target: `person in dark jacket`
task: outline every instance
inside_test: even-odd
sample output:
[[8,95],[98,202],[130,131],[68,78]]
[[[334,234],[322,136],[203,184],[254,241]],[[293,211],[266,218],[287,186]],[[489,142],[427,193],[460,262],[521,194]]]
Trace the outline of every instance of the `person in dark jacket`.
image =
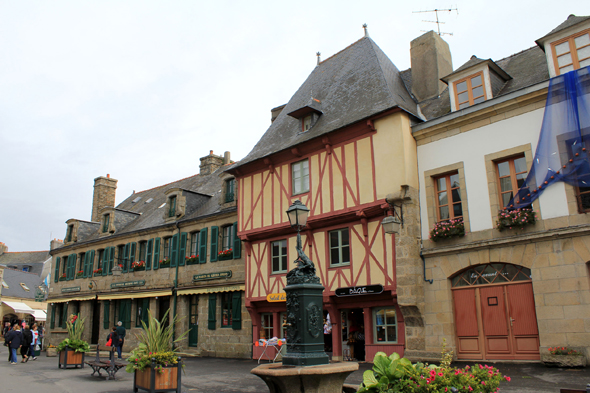
[[30,356],[32,355],[29,350],[31,345],[31,343],[33,340],[33,335],[28,324],[25,324],[23,329],[22,332],[23,340],[21,348],[22,363],[28,362]]
[[117,334],[116,331],[116,327],[113,327],[112,326],[111,331],[107,336],[107,346],[110,339],[111,341],[110,347],[111,346],[117,347],[119,339]]
[[118,343],[117,347],[118,359],[122,359],[122,348],[124,344],[125,334],[126,336],[126,330],[121,321],[119,321],[116,330],[118,337]]
[[17,364],[17,349],[22,346],[23,338],[22,334],[20,330],[20,326],[18,324],[14,324],[13,330],[9,331],[6,337],[6,341],[9,345],[11,353],[11,364]]

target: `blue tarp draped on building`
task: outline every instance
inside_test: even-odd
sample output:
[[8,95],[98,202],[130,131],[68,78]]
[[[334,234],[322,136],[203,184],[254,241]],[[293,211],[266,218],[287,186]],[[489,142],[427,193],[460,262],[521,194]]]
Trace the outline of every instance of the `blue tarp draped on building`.
[[533,165],[519,190],[507,205],[509,209],[528,207],[548,187],[555,182],[562,181],[580,188],[580,192],[590,191],[590,66],[554,78],[550,80],[544,116],[537,147],[533,161]]

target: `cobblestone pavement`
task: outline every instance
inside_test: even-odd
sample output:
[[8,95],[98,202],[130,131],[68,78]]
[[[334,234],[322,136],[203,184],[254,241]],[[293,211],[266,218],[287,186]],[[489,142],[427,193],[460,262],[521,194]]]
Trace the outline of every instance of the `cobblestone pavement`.
[[[0,392],[5,393],[29,391],[47,393],[94,393],[103,392],[107,393],[132,392],[133,375],[121,370],[117,373],[117,379],[108,381],[103,377],[91,377],[92,370],[88,367],[75,369],[60,370],[57,366],[58,362],[56,357],[48,358],[44,353],[35,361],[13,365],[7,362],[7,352],[3,346],[0,355]],[[202,358],[186,358],[186,373],[182,377],[183,393],[251,393],[255,392],[266,393],[268,389],[263,381],[249,372],[257,366],[257,361],[234,359]],[[558,393],[560,388],[583,389],[590,380],[590,369],[575,370],[549,369],[540,364],[494,364],[506,375],[511,376],[512,381],[501,385],[501,392],[538,393]],[[361,363],[359,370],[349,376],[346,383],[360,384],[363,371],[372,368],[371,364]]]

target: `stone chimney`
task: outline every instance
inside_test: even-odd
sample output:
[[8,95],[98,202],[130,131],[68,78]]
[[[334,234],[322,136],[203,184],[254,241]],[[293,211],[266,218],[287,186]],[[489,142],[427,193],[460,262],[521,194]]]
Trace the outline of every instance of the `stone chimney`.
[[286,106],[286,104],[284,104],[275,108],[271,109],[271,123],[274,122],[279,115]]
[[211,150],[209,155],[204,157],[200,158],[201,163],[200,166],[200,175],[208,175],[212,173],[224,164],[224,158],[220,156],[213,155],[213,150]]
[[115,207],[115,197],[118,180],[112,179],[108,173],[106,177],[101,176],[94,179],[94,190],[91,221],[100,223],[101,219],[99,212],[103,207]]
[[231,152],[227,151],[224,153],[223,164],[223,165],[227,165],[231,163],[230,153]]
[[0,255],[4,254],[2,253],[8,252],[8,248],[5,243],[1,242],[0,243]]
[[437,34],[433,31],[430,31],[411,41],[411,47],[410,51],[411,55],[412,93],[418,101],[421,101],[438,96],[445,90],[446,84],[439,79],[453,72],[452,61],[449,45]]
[[54,238],[54,239],[50,241],[50,250],[53,250],[63,246],[63,240]]

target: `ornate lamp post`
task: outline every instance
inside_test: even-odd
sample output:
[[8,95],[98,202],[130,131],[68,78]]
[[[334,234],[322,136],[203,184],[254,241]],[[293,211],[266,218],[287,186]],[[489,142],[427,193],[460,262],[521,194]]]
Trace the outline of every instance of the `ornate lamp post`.
[[287,310],[287,353],[283,358],[283,365],[300,366],[308,366],[328,364],[329,360],[328,356],[324,351],[323,328],[323,302],[322,293],[324,289],[316,272],[314,264],[306,255],[302,249],[300,231],[306,225],[309,212],[308,208],[298,200],[291,205],[287,211],[291,226],[297,229],[297,251],[298,257],[294,262],[298,265],[287,274],[287,285],[284,290],[287,296],[286,306]]

